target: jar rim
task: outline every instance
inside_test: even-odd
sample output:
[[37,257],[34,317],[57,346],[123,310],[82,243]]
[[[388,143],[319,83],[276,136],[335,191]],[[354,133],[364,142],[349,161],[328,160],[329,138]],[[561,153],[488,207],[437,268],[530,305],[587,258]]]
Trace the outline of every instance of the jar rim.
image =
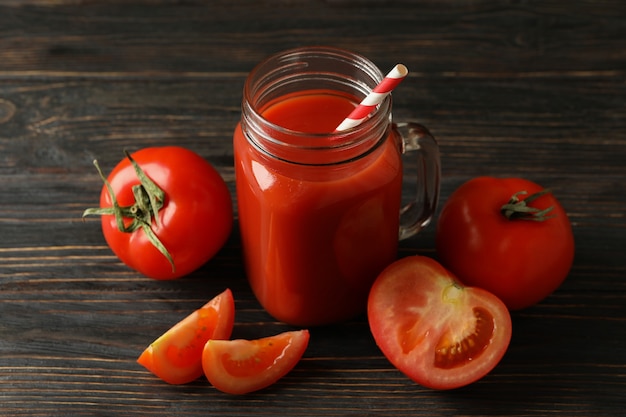
[[298,130],[290,129],[270,121],[263,117],[257,106],[251,103],[255,103],[254,84],[256,78],[266,66],[273,62],[285,64],[272,74],[298,68],[304,68],[307,64],[301,61],[304,57],[317,57],[324,56],[340,60],[349,61],[371,77],[372,85],[368,85],[369,91],[361,91],[365,97],[385,76],[372,61],[360,54],[340,48],[327,46],[306,46],[286,50],[270,56],[262,60],[250,71],[243,88],[243,101],[248,104],[246,111],[252,113],[272,129],[290,135],[296,136],[325,138],[331,136],[342,137],[359,131],[366,130],[378,122],[376,115],[384,114],[389,106],[391,95],[387,96],[383,102],[373,110],[371,114],[360,124],[340,132],[303,132]]
[[[325,151],[342,153],[341,159],[345,161],[353,159],[356,155],[363,154],[381,140],[391,121],[391,95],[387,96],[360,124],[342,131],[322,132],[308,132],[286,128],[267,119],[262,115],[265,109],[287,95],[307,91],[334,91],[359,100],[370,92],[385,77],[375,64],[361,55],[335,47],[315,46],[296,48],[277,53],[265,59],[255,66],[248,76],[244,85],[242,107],[242,126],[247,137],[256,147],[274,156],[283,151],[292,155],[296,152],[320,153]],[[323,159],[320,155],[311,156],[313,160]],[[311,83],[314,87],[304,88]],[[342,161],[334,160],[333,164]]]

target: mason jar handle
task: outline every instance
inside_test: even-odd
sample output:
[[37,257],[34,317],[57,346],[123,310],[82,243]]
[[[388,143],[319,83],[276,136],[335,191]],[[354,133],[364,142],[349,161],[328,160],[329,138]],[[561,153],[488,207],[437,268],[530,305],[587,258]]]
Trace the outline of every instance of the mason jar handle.
[[[441,172],[439,148],[437,142],[425,126],[413,122],[393,124],[392,128],[401,140],[402,152],[405,157],[416,155],[416,159],[411,160],[404,168],[404,177],[408,179],[415,179],[410,186],[416,194],[409,196],[410,200],[400,209],[400,220],[399,239],[402,240],[415,235],[431,221],[436,211],[439,196]],[[403,194],[407,188],[403,186]],[[404,202],[407,196],[403,196]]]

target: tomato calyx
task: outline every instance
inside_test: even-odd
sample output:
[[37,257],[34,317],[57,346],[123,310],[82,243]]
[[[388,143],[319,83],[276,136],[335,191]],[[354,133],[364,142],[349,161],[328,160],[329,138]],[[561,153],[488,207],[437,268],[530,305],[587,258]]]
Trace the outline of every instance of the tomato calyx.
[[518,196],[528,194],[528,192],[524,190],[518,192],[512,195],[508,202],[501,207],[500,212],[509,220],[520,220],[545,221],[555,216],[552,215],[547,215],[554,209],[554,205],[544,209],[540,209],[527,205],[545,194],[551,193],[551,190],[547,189],[542,190],[529,196],[523,200],[520,200]]
[[[173,271],[175,271],[174,261],[171,255],[152,229],[152,223],[153,217],[158,227],[160,225],[159,210],[163,207],[165,199],[165,192],[155,183],[150,179],[132,157],[128,151],[123,150],[132,165],[141,183],[131,187],[135,201],[131,206],[120,206],[111,185],[100,168],[97,160],[92,161],[104,183],[113,203],[113,207],[89,208],[84,211],[82,217],[93,215],[115,215],[118,230],[123,233],[133,233],[141,229],[159,252],[165,256],[171,265]],[[126,224],[125,219],[130,219],[130,223]]]

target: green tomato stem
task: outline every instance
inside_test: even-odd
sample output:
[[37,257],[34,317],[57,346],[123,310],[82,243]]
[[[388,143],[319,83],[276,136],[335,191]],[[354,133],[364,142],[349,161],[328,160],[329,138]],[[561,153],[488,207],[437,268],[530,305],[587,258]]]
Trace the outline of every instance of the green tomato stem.
[[527,191],[523,190],[513,194],[508,202],[501,207],[501,213],[509,220],[521,220],[544,221],[556,216],[552,215],[547,215],[554,209],[553,205],[545,209],[539,209],[528,205],[538,198],[546,194],[551,193],[550,189],[545,189],[529,196],[525,200],[520,200],[517,196],[527,194]]

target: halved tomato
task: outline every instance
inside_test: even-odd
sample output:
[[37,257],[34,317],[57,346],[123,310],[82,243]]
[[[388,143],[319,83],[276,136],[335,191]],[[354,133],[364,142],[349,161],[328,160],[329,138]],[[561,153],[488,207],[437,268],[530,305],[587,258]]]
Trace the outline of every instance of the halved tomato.
[[136,361],[163,380],[171,384],[182,384],[190,382],[202,376],[202,353],[204,346],[209,339],[228,339],[233,331],[235,313],[234,300],[230,289],[226,289],[202,307],[192,313],[167,331],[146,348]]
[[511,319],[507,308],[497,297],[486,291],[475,287],[465,287],[449,272],[433,259],[422,256],[411,256],[396,261],[383,271],[372,286],[368,302],[368,318],[371,331],[378,346],[390,362],[411,379],[421,385],[436,389],[453,389],[475,382],[491,371],[499,362],[508,348],[512,329]]
[[255,340],[209,340],[205,346],[202,357],[204,372],[209,382],[216,388],[221,391],[232,394],[243,394],[259,390],[270,386],[291,371],[300,360],[308,346],[309,334],[308,329],[298,331],[291,331],[268,337]]

